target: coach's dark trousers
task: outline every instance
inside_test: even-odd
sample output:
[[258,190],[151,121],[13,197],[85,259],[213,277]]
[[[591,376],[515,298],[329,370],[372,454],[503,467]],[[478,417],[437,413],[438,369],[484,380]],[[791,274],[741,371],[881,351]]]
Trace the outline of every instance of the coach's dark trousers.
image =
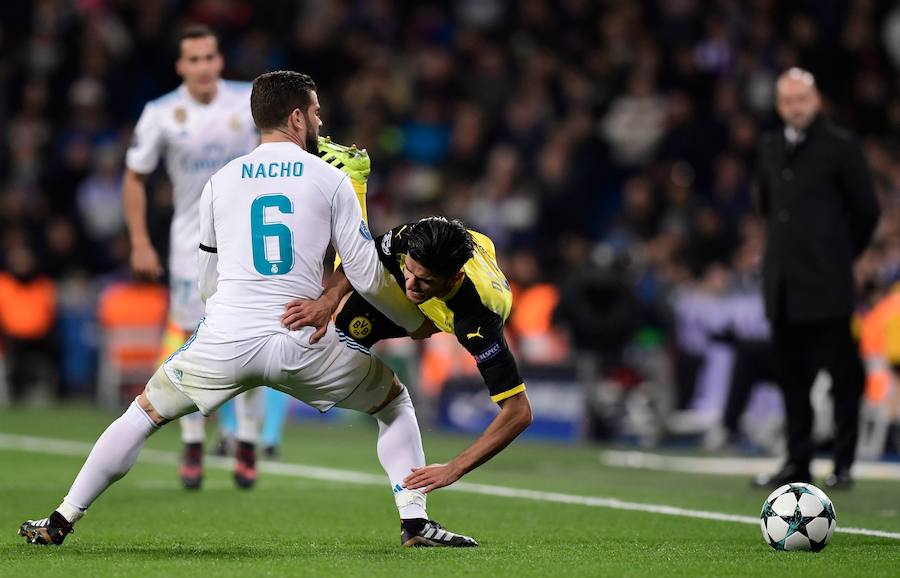
[[806,322],[774,323],[773,329],[775,372],[785,400],[788,443],[788,462],[802,470],[808,470],[814,451],[812,436],[813,411],[810,399],[811,388],[818,371],[823,368],[831,375],[835,420],[834,461],[836,471],[847,471],[853,463],[858,433],[860,405],[865,381],[865,375],[857,344],[851,334],[851,326],[849,317]]

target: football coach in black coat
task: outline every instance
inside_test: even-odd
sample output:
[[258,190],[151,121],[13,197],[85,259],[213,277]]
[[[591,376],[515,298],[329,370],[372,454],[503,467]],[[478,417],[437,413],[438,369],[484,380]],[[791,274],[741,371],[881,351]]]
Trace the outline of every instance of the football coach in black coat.
[[869,243],[880,214],[872,177],[861,146],[849,133],[832,125],[820,116],[820,97],[812,74],[794,67],[781,75],[776,84],[776,108],[785,128],[762,139],[758,162],[759,208],[767,222],[768,241],[764,262],[764,295],[767,315],[772,325],[776,376],[785,399],[788,453],[784,467],[773,475],[760,475],[753,481],[760,486],[776,486],[795,481],[810,481],[810,463],[813,457],[811,387],[818,371],[825,368],[831,376],[835,418],[834,473],[827,478],[826,485],[835,489],[852,485],[850,470],[854,460],[865,374],[851,326],[854,303],[853,263]]

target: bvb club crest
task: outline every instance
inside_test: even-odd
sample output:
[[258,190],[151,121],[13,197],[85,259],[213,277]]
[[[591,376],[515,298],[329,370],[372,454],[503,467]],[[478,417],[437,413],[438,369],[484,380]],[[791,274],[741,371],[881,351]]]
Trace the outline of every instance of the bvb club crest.
[[242,126],[240,119],[237,114],[231,116],[229,121],[229,125],[232,130],[236,132],[240,131]]
[[174,117],[176,122],[180,124],[184,124],[187,119],[187,114],[186,109],[182,107],[177,107],[179,108],[174,109]]
[[362,339],[366,337],[371,333],[373,326],[370,320],[363,316],[357,316],[351,320],[349,328],[351,336],[357,339]]

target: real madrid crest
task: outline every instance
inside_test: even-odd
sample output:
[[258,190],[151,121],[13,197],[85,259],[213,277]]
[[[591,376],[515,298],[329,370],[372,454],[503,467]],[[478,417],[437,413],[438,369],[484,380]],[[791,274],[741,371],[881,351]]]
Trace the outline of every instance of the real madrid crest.
[[174,109],[174,118],[177,123],[182,124],[186,123],[187,117],[187,110],[183,107],[178,107]]
[[239,116],[235,114],[231,116],[229,123],[230,128],[236,132],[238,132],[241,130],[242,126]]

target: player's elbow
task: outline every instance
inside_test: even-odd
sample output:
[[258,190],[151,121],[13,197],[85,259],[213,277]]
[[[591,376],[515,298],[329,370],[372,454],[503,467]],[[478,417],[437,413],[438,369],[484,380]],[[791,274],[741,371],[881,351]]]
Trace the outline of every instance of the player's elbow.
[[522,413],[520,420],[521,431],[523,431],[529,427],[533,422],[533,415],[531,405],[527,401],[527,397],[525,407]]
[[126,186],[143,186],[145,183],[147,175],[136,172],[133,170],[126,167],[124,173],[124,177],[123,181]]
[[533,420],[533,415],[530,402],[525,392],[522,392],[508,399],[505,405],[504,409],[509,409],[510,413],[510,419],[512,423],[513,429],[517,432],[516,435],[520,434],[532,424]]

